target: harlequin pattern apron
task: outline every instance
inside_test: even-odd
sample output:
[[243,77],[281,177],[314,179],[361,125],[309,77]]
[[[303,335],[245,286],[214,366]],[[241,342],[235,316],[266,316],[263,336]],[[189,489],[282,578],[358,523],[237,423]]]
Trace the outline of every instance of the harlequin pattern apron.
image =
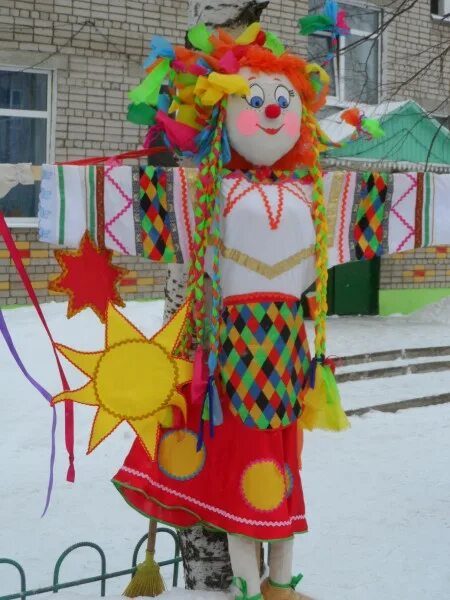
[[221,376],[225,395],[230,400],[232,413],[239,415],[245,425],[262,429],[273,429],[286,426],[297,420],[301,413],[300,397],[309,363],[309,353],[301,306],[298,300],[292,299],[291,301],[261,302],[249,304],[227,304],[224,309],[220,333],[221,349],[219,359]]

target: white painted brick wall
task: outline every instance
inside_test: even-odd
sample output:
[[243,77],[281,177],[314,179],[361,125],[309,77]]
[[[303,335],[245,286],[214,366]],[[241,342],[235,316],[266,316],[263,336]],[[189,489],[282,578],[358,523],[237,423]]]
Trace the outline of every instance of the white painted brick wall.
[[[0,13],[2,24],[9,24],[12,30],[0,32],[0,62],[6,53],[30,51],[27,67],[59,49],[62,55],[68,57],[67,68],[57,70],[56,160],[65,160],[98,154],[98,150],[112,154],[135,148],[139,141],[139,133],[136,127],[126,122],[127,92],[140,79],[142,59],[147,54],[147,43],[152,34],[161,33],[170,37],[174,42],[183,43],[187,22],[187,0],[115,1],[103,2],[92,0],[38,0],[20,1],[0,0]],[[383,70],[383,95],[388,98],[401,83],[426,64],[436,51],[450,44],[450,26],[434,22],[430,17],[428,0],[418,0],[412,8],[392,23],[384,37]],[[290,49],[305,54],[306,40],[297,35],[297,20],[307,13],[307,1],[273,0],[262,17],[264,25],[280,36]],[[437,62],[419,78],[396,94],[396,98],[414,98],[427,108],[436,108],[450,93],[450,54],[445,60]],[[387,4],[386,17],[392,13],[392,0],[380,0],[380,5]],[[81,33],[76,33],[87,19],[93,21],[95,26],[86,26]],[[444,113],[448,108],[444,102],[440,112]]]
[[[395,19],[386,32],[384,42],[384,61],[383,68],[384,82],[383,93],[386,98],[394,95],[395,99],[413,98],[427,110],[436,110],[439,115],[450,114],[450,52],[441,60],[435,61],[416,78],[395,94],[398,87],[426,66],[428,62],[445,49],[450,47],[450,24],[437,21],[431,18],[429,0],[408,1],[404,6],[411,6],[410,10]],[[401,3],[398,1],[392,4],[392,0],[382,0],[379,5],[385,5],[385,19],[389,17]]]

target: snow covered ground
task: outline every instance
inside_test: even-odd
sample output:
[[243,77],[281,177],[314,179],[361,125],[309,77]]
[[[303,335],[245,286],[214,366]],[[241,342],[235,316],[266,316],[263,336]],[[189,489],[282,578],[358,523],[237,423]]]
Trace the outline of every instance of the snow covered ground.
[[[303,478],[311,532],[296,539],[295,567],[305,574],[303,590],[319,600],[444,600],[450,587],[450,405],[407,410],[393,415],[377,413],[352,418],[352,429],[344,434],[309,433],[305,441]],[[72,485],[64,481],[66,465],[63,436],[63,410],[58,408],[59,421],[56,478],[52,503],[47,515],[41,520],[48,466],[51,414],[49,408],[18,371],[4,343],[0,340],[0,475],[3,483],[0,499],[0,556],[15,559],[25,567],[28,589],[50,584],[54,564],[61,551],[78,541],[92,541],[105,548],[108,572],[131,567],[131,554],[137,540],[145,533],[147,521],[125,504],[109,482],[130,447],[133,435],[124,424],[89,457],[84,456],[94,409],[76,405],[77,482]],[[450,304],[443,300],[437,305],[410,317],[330,318],[329,323],[329,354],[345,355],[399,348],[450,345]],[[428,394],[433,381],[433,393],[450,392],[450,379],[446,372],[342,384],[343,405],[350,408]],[[22,358],[35,377],[53,394],[60,391],[51,349],[32,308],[6,311],[6,318]],[[64,304],[44,305],[44,311],[56,340],[79,349],[100,349],[103,345],[103,327],[88,311],[67,322]],[[162,302],[128,303],[124,313],[149,336],[162,321]],[[61,571],[62,582],[99,573],[99,560],[93,551],[83,549],[68,558]],[[18,577],[11,567],[0,565],[0,596],[18,591]],[[84,600],[99,597],[100,584],[91,584],[59,595],[60,600]],[[171,600],[218,600],[226,596],[172,591],[165,596]],[[158,541],[158,559],[169,558],[174,550],[168,535]],[[128,582],[125,578],[107,581],[107,594],[118,596]],[[81,385],[81,375],[67,365],[70,386]],[[170,568],[163,572],[170,583]]]

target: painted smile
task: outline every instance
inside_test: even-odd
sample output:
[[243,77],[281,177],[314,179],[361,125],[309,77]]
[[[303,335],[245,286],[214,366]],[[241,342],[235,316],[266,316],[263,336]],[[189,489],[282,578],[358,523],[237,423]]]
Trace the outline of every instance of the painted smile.
[[284,124],[277,128],[265,128],[258,124],[258,126],[261,130],[270,135],[274,135],[278,133],[282,128]]

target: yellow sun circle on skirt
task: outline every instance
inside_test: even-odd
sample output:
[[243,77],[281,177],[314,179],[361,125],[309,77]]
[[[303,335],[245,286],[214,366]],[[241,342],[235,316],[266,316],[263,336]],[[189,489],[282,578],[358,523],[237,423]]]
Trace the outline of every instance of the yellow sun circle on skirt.
[[[106,350],[100,359],[93,379],[98,404],[112,414],[124,419],[141,419],[152,415],[165,406],[173,394],[177,381],[177,367],[175,362],[162,346],[154,342],[134,340],[129,340],[113,345]],[[164,377],[159,377],[157,373],[164,373]]]
[[244,498],[249,505],[253,508],[260,511],[268,511],[275,510],[282,502],[285,496],[286,487],[284,474],[277,463],[270,460],[254,462],[246,468],[242,476],[241,484],[241,488]]
[[186,480],[191,479],[200,473],[204,465],[206,454],[204,446],[197,453],[197,444],[198,438],[196,434],[189,430],[188,429],[167,432],[161,439],[158,454],[158,466],[165,475],[173,479],[180,480]]

